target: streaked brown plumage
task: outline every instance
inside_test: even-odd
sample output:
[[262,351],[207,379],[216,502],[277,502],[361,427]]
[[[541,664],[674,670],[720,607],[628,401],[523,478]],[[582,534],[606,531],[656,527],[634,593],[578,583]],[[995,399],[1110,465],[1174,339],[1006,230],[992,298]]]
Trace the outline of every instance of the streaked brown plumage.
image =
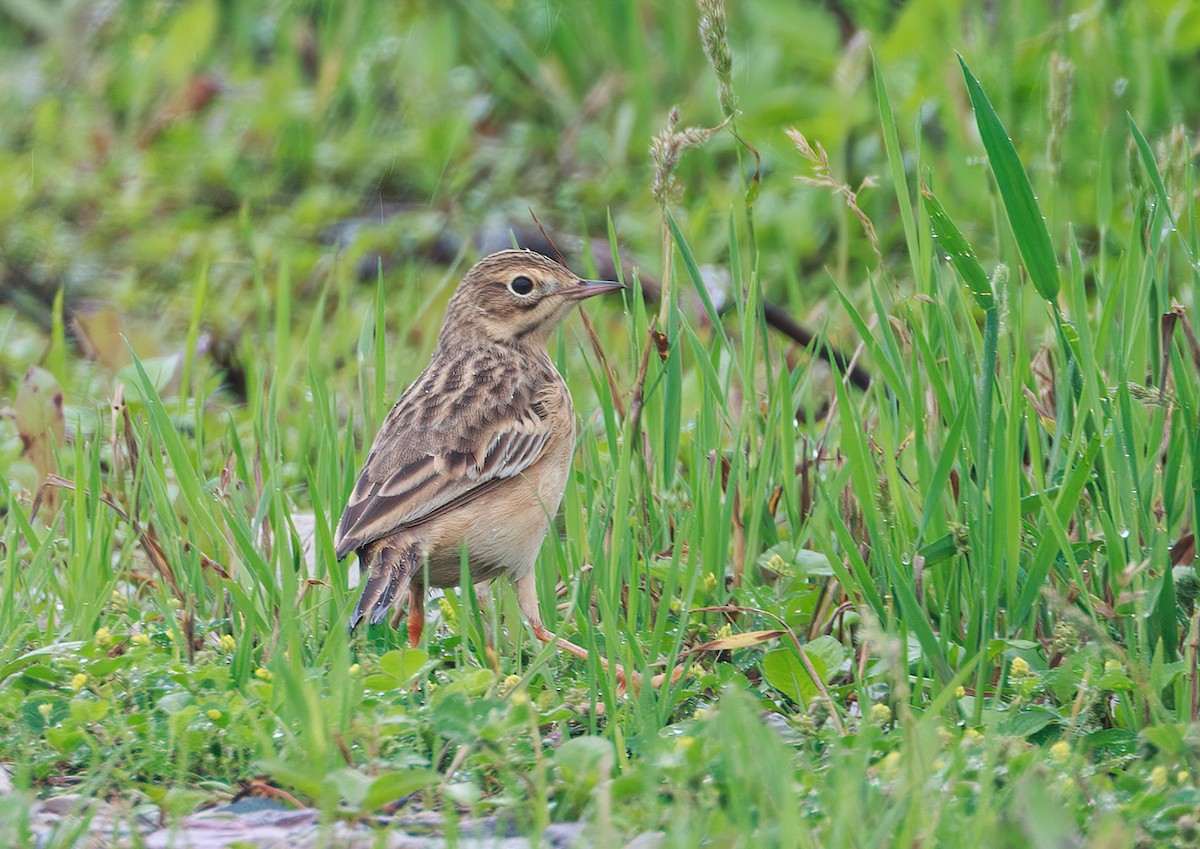
[[[540,640],[555,640],[541,623],[532,569],[543,539],[562,498],[574,446],[574,412],[567,387],[544,350],[550,335],[577,300],[621,288],[619,283],[582,280],[560,264],[530,251],[509,250],[489,255],[469,270],[451,299],[430,364],[394,405],[377,435],[336,531],[335,546],[339,560],[357,550],[364,579],[361,597],[349,623],[353,630],[364,617],[376,625],[392,611],[392,625],[399,623],[403,598],[408,597],[410,643],[418,643],[423,626],[423,603],[428,588],[459,585],[461,553],[465,545],[472,582],[485,582],[505,574],[515,581],[519,605]],[[559,643],[577,654],[586,652],[560,639]]]

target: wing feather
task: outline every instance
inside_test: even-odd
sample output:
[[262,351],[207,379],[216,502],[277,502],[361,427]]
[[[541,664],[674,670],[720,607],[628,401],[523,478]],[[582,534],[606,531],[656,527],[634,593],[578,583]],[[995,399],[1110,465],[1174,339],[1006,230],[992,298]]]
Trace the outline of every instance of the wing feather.
[[551,438],[553,422],[543,411],[565,389],[548,359],[515,372],[503,362],[479,356],[439,364],[437,359],[409,388],[391,410],[375,440],[340,521],[334,541],[338,558],[381,538],[412,527],[477,498],[502,481],[521,475],[540,458]]

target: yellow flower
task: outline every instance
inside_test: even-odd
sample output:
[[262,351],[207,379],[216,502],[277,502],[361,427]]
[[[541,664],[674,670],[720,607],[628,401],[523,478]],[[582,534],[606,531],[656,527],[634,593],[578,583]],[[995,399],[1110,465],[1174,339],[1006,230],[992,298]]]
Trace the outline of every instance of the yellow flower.
[[1185,784],[1189,782],[1191,778],[1190,773],[1186,770],[1179,770],[1176,775],[1176,779],[1177,783],[1181,784]]
[[1012,677],[1019,678],[1027,676],[1030,672],[1030,668],[1027,662],[1022,657],[1017,657],[1012,661],[1010,669]]
[[731,624],[727,622],[718,630],[715,636],[716,639],[724,639],[729,638],[732,634],[732,629]]
[[716,575],[710,572],[703,577],[701,583],[702,589],[706,592],[710,592],[714,590],[717,585],[717,580]]
[[167,604],[168,608],[175,610],[179,610],[182,606],[182,602],[176,598],[168,599]]
[[72,677],[70,687],[75,692],[79,692],[87,683],[88,679],[88,675],[84,673],[77,673]]
[[222,634],[218,641],[218,646],[220,650],[226,653],[231,653],[235,651],[237,643],[231,634]]
[[1071,752],[1071,748],[1069,743],[1063,740],[1059,740],[1052,745],[1049,750],[1050,757],[1057,763],[1064,763],[1070,758]]
[[973,728],[967,728],[963,735],[964,742],[977,743],[983,739],[982,734],[977,730]]
[[210,709],[206,711],[206,715],[210,721],[216,722],[221,719],[222,715],[221,711],[214,709]]
[[1105,671],[1121,670],[1123,668],[1123,664],[1119,661],[1114,659],[1110,659],[1105,662],[1104,667]]
[[441,617],[448,627],[454,630],[457,626],[458,620],[457,613],[451,601],[447,597],[443,596],[438,599],[438,606]]
[[144,633],[138,633],[131,636],[131,641],[134,645],[141,646],[146,646],[150,644],[150,639],[148,635]]
[[38,711],[44,720],[48,720],[52,711],[52,706],[48,703],[43,703],[38,706]]
[[273,676],[269,669],[262,667],[257,667],[253,675],[261,680],[268,682],[273,681]]
[[1160,790],[1166,787],[1168,783],[1168,776],[1166,766],[1159,765],[1153,769],[1149,777],[1149,783],[1155,790]]
[[354,663],[349,667],[347,671],[350,676],[355,676],[359,674],[361,668],[359,663]]
[[875,723],[880,725],[885,724],[891,720],[892,716],[892,712],[889,706],[883,703],[876,703],[871,706],[870,711],[871,720]]
[[111,645],[113,641],[113,638],[109,628],[105,627],[100,627],[95,634],[95,641],[98,646],[103,647]]
[[956,697],[960,699],[966,696],[965,686],[960,685],[956,689],[955,693]]

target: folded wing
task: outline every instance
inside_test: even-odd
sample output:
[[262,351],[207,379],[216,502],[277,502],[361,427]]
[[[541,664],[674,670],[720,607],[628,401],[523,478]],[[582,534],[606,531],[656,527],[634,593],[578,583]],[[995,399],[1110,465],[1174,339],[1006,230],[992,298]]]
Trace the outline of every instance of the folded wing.
[[[539,369],[522,380],[467,382],[461,392],[444,392],[445,378],[427,371],[410,387],[391,410],[374,443],[340,521],[334,541],[338,559],[374,541],[422,523],[478,497],[499,482],[522,474],[541,457],[550,439],[552,423],[545,415],[547,396],[555,387]],[[430,405],[429,394],[441,390],[439,403]],[[503,398],[496,393],[503,386]]]

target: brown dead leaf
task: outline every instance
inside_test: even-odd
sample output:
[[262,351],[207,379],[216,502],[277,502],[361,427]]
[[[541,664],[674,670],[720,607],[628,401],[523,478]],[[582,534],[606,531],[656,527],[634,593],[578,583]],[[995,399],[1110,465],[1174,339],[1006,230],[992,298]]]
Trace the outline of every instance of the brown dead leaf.
[[1180,537],[1170,548],[1170,561],[1173,566],[1184,565],[1189,565],[1196,557],[1196,538],[1194,532],[1188,532]]
[[689,649],[687,653],[723,651],[752,647],[776,639],[786,632],[779,629],[764,630],[745,632],[715,639]]
[[[18,390],[14,405],[14,416],[23,447],[23,455],[36,470],[39,487],[56,469],[54,454],[55,447],[63,441],[65,434],[65,426],[63,414],[63,393],[57,381],[49,371],[36,366],[30,366]],[[47,507],[53,512],[58,500],[52,495],[46,499]]]
[[666,361],[669,354],[670,345],[669,340],[666,334],[656,330],[652,330],[651,335],[658,354],[661,360]]
[[76,304],[72,314],[71,320],[76,338],[86,356],[99,363],[113,375],[130,362],[128,349],[121,335],[120,319],[116,311],[111,307],[93,304]]

